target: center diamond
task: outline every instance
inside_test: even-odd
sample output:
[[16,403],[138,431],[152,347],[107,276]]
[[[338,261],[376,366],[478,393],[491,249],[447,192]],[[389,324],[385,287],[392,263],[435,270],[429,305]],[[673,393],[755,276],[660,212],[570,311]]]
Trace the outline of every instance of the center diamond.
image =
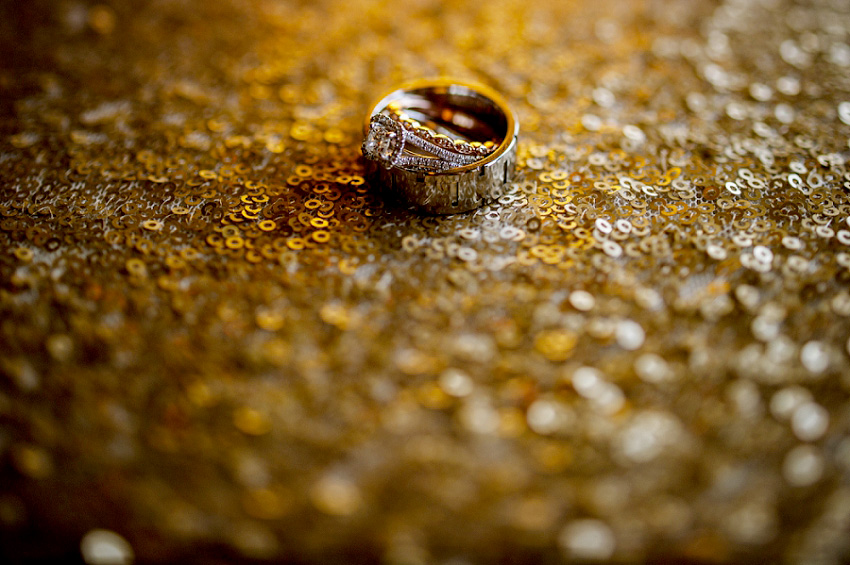
[[372,117],[369,131],[362,145],[363,154],[370,159],[381,162],[388,168],[392,166],[401,153],[403,142],[401,131],[386,116],[378,115]]

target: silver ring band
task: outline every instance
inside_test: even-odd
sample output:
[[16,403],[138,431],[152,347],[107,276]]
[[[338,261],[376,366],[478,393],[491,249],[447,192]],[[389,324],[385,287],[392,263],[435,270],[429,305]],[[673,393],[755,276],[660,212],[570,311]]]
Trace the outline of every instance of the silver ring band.
[[370,181],[384,192],[385,196],[428,213],[445,214],[465,212],[481,206],[503,195],[514,174],[519,126],[515,115],[502,97],[489,87],[467,84],[449,79],[426,79],[403,85],[380,98],[372,107],[365,122],[363,149]]

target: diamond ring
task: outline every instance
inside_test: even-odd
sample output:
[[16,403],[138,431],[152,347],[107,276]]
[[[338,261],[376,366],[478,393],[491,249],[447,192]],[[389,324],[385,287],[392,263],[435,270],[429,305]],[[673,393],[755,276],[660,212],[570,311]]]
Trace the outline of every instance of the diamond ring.
[[384,96],[372,107],[367,120],[362,150],[367,162],[370,179],[389,196],[426,212],[444,214],[463,212],[476,208],[502,195],[508,182],[512,179],[516,158],[518,123],[513,113],[499,94],[484,86],[470,85],[447,79],[432,79],[406,84]]
[[[403,113],[397,112],[388,116],[384,114],[376,114],[371,117],[369,129],[362,146],[363,153],[368,158],[380,162],[387,168],[398,166],[414,170],[435,171],[450,169],[473,163],[486,156],[496,148],[492,141],[487,141],[486,145],[479,142],[470,143],[460,139],[454,140],[449,136],[437,133],[433,130],[408,117]],[[431,157],[411,154],[404,149],[408,144],[432,155]]]

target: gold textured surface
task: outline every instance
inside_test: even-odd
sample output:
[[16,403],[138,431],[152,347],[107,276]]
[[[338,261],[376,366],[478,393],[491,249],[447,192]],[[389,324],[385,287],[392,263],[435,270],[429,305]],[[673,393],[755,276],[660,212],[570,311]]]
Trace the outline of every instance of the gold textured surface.
[[[0,14],[0,555],[15,563],[42,557],[103,563],[103,552],[139,562],[445,563],[674,562],[719,563],[766,562],[833,564],[850,562],[850,172],[850,7],[842,0],[675,1],[289,1],[256,0],[83,2],[4,2]],[[462,216],[432,217],[386,207],[363,176],[360,126],[370,99],[401,81],[440,74],[490,84],[512,102],[521,122],[517,181],[498,203]]]

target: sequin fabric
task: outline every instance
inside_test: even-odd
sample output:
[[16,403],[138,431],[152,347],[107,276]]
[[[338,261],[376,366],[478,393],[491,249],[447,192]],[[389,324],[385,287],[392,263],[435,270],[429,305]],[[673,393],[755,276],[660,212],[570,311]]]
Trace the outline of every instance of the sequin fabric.
[[[0,16],[0,550],[9,562],[76,557],[88,563],[326,563],[451,564],[608,562],[837,564],[850,562],[850,171],[850,7],[844,0],[518,1],[112,1],[4,2]],[[438,218],[388,206],[365,178],[360,148],[364,115],[373,97],[405,80],[439,75],[488,84],[512,102],[521,124],[517,179],[501,199],[472,213]]]

